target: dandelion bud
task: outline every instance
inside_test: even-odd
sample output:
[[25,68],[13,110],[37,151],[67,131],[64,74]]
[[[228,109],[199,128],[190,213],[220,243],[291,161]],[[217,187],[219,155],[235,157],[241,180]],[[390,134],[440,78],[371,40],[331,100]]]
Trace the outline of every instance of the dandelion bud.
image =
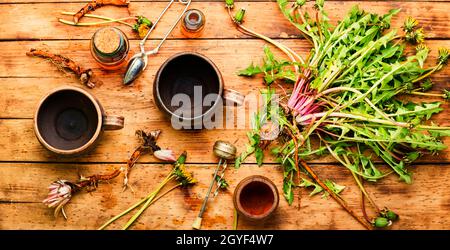
[[324,4],[324,0],[316,0],[316,2],[315,6],[318,8],[323,8]]
[[374,226],[378,228],[384,228],[391,225],[393,223],[386,218],[382,217],[377,217],[373,223]]
[[234,8],[234,0],[225,0],[226,6],[226,7],[231,9]]
[[301,6],[305,5],[306,1],[307,0],[296,0],[296,4],[297,6]]
[[144,24],[149,26],[150,27],[154,26],[153,25],[153,23],[147,18],[143,16],[138,16],[137,21],[140,24]]
[[450,91],[445,89],[443,90],[444,94],[444,99],[449,100],[450,98]]
[[428,77],[426,80],[421,83],[420,82],[420,87],[421,87],[423,91],[427,91],[431,89],[433,85],[433,83]]
[[447,63],[449,56],[449,50],[445,48],[440,48],[438,51],[438,63],[443,65],[447,64]]
[[410,16],[405,20],[404,25],[403,27],[402,27],[404,31],[408,33],[412,32],[417,25],[418,25],[418,21],[414,18]]
[[173,151],[171,150],[158,150],[154,152],[154,156],[159,159],[165,161],[171,162],[175,162],[176,160],[176,158]]
[[391,221],[395,221],[398,220],[399,216],[394,212],[390,210],[388,210],[385,215],[387,219]]
[[236,14],[234,20],[236,23],[241,24],[243,21],[245,13],[246,10],[243,8],[241,8]]

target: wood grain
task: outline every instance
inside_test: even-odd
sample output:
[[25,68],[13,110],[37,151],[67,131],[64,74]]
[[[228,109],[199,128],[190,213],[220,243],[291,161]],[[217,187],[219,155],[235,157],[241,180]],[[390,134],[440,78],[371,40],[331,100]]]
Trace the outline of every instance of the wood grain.
[[[56,0],[0,0],[0,3],[45,3],[49,2],[52,3]],[[396,1],[403,2],[412,2],[410,3],[419,2],[449,2],[449,0],[398,0]],[[84,0],[60,0],[57,2],[79,3],[85,3],[90,1]],[[170,0],[132,0],[132,2],[167,2]],[[248,0],[246,1],[241,1],[244,2],[276,2],[276,0]],[[199,2],[224,2],[224,0],[194,0],[192,1]],[[379,0],[360,0],[360,2],[379,2]],[[325,2],[344,1],[355,1],[353,0],[328,0]],[[234,2],[242,2],[238,0],[237,0]]]
[[[258,40],[185,40],[169,41],[157,56],[151,58],[147,69],[132,88],[121,85],[121,72],[109,72],[101,71],[90,56],[87,41],[45,41],[46,47],[65,54],[86,67],[92,67],[105,83],[92,92],[100,101],[108,113],[123,115],[125,119],[125,127],[122,131],[106,132],[97,149],[85,156],[76,158],[62,159],[48,153],[36,140],[32,128],[32,118],[37,104],[42,96],[54,88],[64,85],[81,86],[72,75],[64,75],[48,62],[38,58],[29,58],[23,53],[30,48],[40,46],[44,43],[35,41],[3,42],[5,49],[4,60],[0,61],[0,74],[5,78],[0,78],[0,86],[2,86],[2,97],[0,101],[0,117],[5,119],[0,121],[0,161],[71,161],[94,162],[124,162],[138,144],[133,134],[136,129],[163,129],[163,134],[159,143],[164,147],[169,147],[180,153],[186,149],[191,155],[190,159],[194,162],[204,162],[213,163],[215,159],[211,152],[214,141],[218,139],[227,139],[236,144],[240,153],[244,149],[247,142],[245,134],[248,129],[248,122],[252,114],[247,105],[246,114],[247,126],[234,129],[205,130],[201,132],[173,130],[170,123],[155,106],[152,93],[152,83],[158,67],[170,56],[181,51],[197,51],[211,58],[222,72],[226,87],[237,90],[249,96],[256,95],[263,86],[260,78],[249,79],[236,76],[236,71],[247,66],[252,61],[261,62],[263,42]],[[432,78],[437,83],[434,88],[437,93],[448,86],[450,67],[446,67]],[[309,47],[303,39],[282,41],[304,56]],[[433,64],[436,59],[437,47],[450,47],[450,41],[432,40],[429,44],[432,50],[428,63]],[[429,156],[421,159],[422,162],[440,162],[447,161],[448,149],[437,156]],[[449,125],[448,112],[443,112],[433,119],[444,126]],[[335,162],[331,156],[314,160],[317,162]],[[421,98],[414,101],[431,101],[437,99]],[[235,108],[228,109],[236,113],[240,111]],[[274,162],[268,154],[267,162]],[[289,89],[290,84],[284,84],[284,88]],[[155,162],[151,157],[144,160]],[[275,49],[276,56],[282,56]],[[132,47],[137,48],[136,41]],[[443,107],[448,108],[446,101]],[[255,162],[252,158],[248,162]]]
[[[39,202],[46,196],[46,185],[59,178],[75,180],[78,173],[85,175],[106,171],[119,165],[35,164],[0,164],[0,229],[95,229],[110,218],[133,204],[153,190],[169,171],[170,165],[138,165],[131,175],[131,180],[135,193],[121,191],[121,178],[113,181],[109,184],[101,184],[98,190],[89,194],[83,193],[76,195],[66,209],[69,218],[66,222],[62,217],[54,219],[52,211]],[[393,175],[374,185],[365,185],[380,207],[386,206],[400,214],[400,221],[393,226],[394,229],[450,229],[450,219],[447,215],[450,211],[450,190],[445,187],[446,178],[450,173],[450,167],[439,165],[424,165],[413,169],[415,182],[411,185],[400,183]],[[283,197],[280,197],[280,205],[274,217],[261,224],[239,221],[239,229],[362,229],[360,225],[341,209],[331,198],[309,197],[307,191],[303,189],[300,207],[297,196],[293,205],[289,206]],[[195,186],[186,190],[176,190],[151,206],[132,228],[137,229],[190,229],[193,221],[197,214],[211,177],[214,165],[194,165],[187,166],[199,181]],[[203,225],[203,229],[232,229],[232,192],[240,180],[252,174],[261,174],[271,179],[281,188],[282,175],[278,167],[269,165],[264,167],[244,166],[238,170],[228,169],[226,177],[230,184],[229,191],[221,193],[209,202]],[[352,208],[360,214],[358,189],[355,185],[349,172],[340,166],[313,166],[322,179],[331,179],[339,184],[347,186],[342,194]],[[111,225],[111,229],[119,229],[132,214]]]
[[[70,20],[70,16],[63,16],[58,13],[62,11],[77,11],[83,6],[79,3],[38,3],[34,4],[0,4],[0,12],[4,21],[0,23],[0,39],[6,40],[47,39],[89,39],[98,27],[73,27],[58,22],[58,18],[64,18]],[[364,2],[364,8],[373,12],[382,14],[393,8],[402,8],[401,12],[393,19],[392,27],[401,27],[404,20],[409,15],[416,17],[423,27],[428,38],[448,38],[450,31],[448,26],[450,3],[446,2],[438,2],[431,4],[420,2],[412,4],[405,2],[385,1],[370,2]],[[294,37],[300,35],[297,31],[283,16],[274,2],[240,2],[235,5],[247,8],[245,20],[245,25],[256,30],[270,37]],[[205,14],[207,22],[202,39],[213,38],[239,38],[246,37],[236,30],[225,11],[223,2],[194,2],[191,7],[201,9]],[[130,15],[143,15],[151,19],[156,18],[167,3],[162,2],[131,2],[129,9]],[[358,3],[350,1],[334,1],[328,3],[326,8],[332,20],[340,20],[352,6]],[[169,11],[151,36],[153,38],[161,38],[178,14],[182,7],[181,5],[176,5],[173,10]],[[105,6],[94,13],[118,18],[129,16],[128,9],[109,6]],[[137,38],[136,34],[132,33],[130,28],[120,26],[130,38]],[[182,38],[180,29],[176,29],[170,38]],[[17,18],[17,13],[20,13],[21,18]],[[90,19],[85,19],[86,23]]]
[[[178,153],[188,149],[188,167],[199,181],[196,186],[187,190],[175,190],[147,210],[132,229],[190,229],[206,191],[216,159],[211,150],[215,139],[226,139],[236,144],[241,152],[247,142],[245,128],[192,131],[176,131],[155,107],[152,95],[152,83],[159,65],[176,52],[194,51],[204,54],[213,60],[223,74],[226,87],[238,90],[245,94],[254,94],[263,86],[260,78],[251,79],[238,77],[234,73],[252,62],[261,62],[263,42],[238,33],[226,14],[221,0],[195,0],[192,6],[205,12],[207,20],[206,30],[201,39],[185,39],[177,28],[157,56],[151,58],[147,69],[132,88],[121,85],[122,70],[111,72],[101,71],[89,54],[89,39],[98,27],[72,27],[56,22],[60,11],[77,11],[86,0],[0,0],[0,46],[2,53],[0,66],[0,229],[94,229],[147,194],[164,178],[171,166],[159,163],[153,156],[144,156],[130,175],[135,192],[121,192],[121,178],[100,186],[96,192],[78,194],[66,208],[70,220],[54,219],[52,212],[41,203],[47,192],[47,187],[53,180],[62,179],[76,180],[79,174],[86,175],[108,171],[121,166],[139,143],[133,134],[136,129],[164,129],[158,144],[164,147],[170,147]],[[32,131],[32,116],[37,103],[43,94],[60,85],[80,86],[73,76],[59,72],[49,62],[24,56],[31,47],[41,47],[65,54],[87,67],[91,67],[104,81],[104,85],[92,91],[110,114],[125,115],[126,128],[120,131],[106,132],[96,150],[82,157],[62,159],[50,154],[40,146]],[[399,182],[397,176],[392,175],[375,184],[366,184],[367,188],[380,206],[387,206],[400,214],[401,219],[392,229],[450,229],[450,190],[445,186],[450,172],[450,154],[448,149],[435,156],[427,156],[409,169],[414,173],[412,186]],[[365,9],[382,14],[393,8],[402,8],[402,12],[393,19],[393,27],[399,28],[407,15],[416,17],[431,40],[427,42],[432,51],[427,65],[433,65],[439,47],[450,47],[450,29],[448,25],[450,1],[368,1],[327,1],[326,8],[333,22],[339,19],[357,2]],[[282,196],[276,216],[261,224],[239,221],[239,229],[363,229],[331,199],[324,199],[319,196],[311,197],[303,190],[300,204],[297,195],[291,207]],[[245,25],[284,43],[304,56],[310,48],[304,40],[296,39],[298,32],[282,15],[273,1],[257,0],[243,2],[237,1],[236,6],[247,8]],[[203,225],[205,229],[231,229],[232,213],[232,192],[239,181],[250,174],[261,174],[270,178],[281,188],[282,170],[267,156],[263,168],[247,163],[238,170],[229,169],[226,176],[231,188],[209,202]],[[331,179],[347,187],[343,195],[359,215],[359,192],[349,172],[329,157],[310,160],[322,179]],[[94,13],[115,17],[142,14],[153,20],[167,4],[166,0],[132,1],[128,12],[126,8],[104,7]],[[154,46],[182,7],[177,5],[161,22],[146,47]],[[433,77],[435,94],[449,86],[450,68],[446,67]],[[450,126],[449,112],[445,111],[433,118],[441,125]],[[126,26],[120,25],[132,41],[133,53],[137,47],[137,37]],[[110,227],[117,230],[132,214]],[[434,101],[434,98],[412,98],[416,101]],[[446,111],[449,107],[448,102],[443,104]],[[247,162],[256,162],[252,156]],[[448,137],[444,143],[450,145]],[[288,90],[290,85],[282,85]]]

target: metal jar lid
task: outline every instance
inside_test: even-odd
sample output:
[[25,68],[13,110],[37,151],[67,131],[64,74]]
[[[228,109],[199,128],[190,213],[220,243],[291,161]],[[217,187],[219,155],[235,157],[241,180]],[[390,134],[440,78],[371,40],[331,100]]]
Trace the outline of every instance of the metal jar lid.
[[219,140],[215,142],[213,149],[214,154],[219,157],[224,159],[229,160],[234,159],[236,155],[236,147],[232,144],[228,142]]
[[199,10],[197,9],[191,9],[187,11],[183,19],[183,23],[187,30],[192,31],[197,31],[201,29],[204,26],[205,20],[204,14]]

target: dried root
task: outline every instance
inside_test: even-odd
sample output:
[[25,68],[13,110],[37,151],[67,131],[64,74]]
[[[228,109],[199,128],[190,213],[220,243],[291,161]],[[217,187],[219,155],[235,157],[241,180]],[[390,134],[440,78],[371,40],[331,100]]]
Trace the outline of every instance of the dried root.
[[[136,134],[140,141],[140,145],[135,150],[130,158],[127,162],[126,166],[116,169],[109,173],[105,174],[96,174],[88,176],[80,176],[79,180],[73,182],[65,180],[58,180],[50,184],[47,198],[43,200],[43,203],[50,208],[53,208],[55,217],[60,213],[67,219],[64,209],[64,206],[71,200],[72,196],[83,190],[90,192],[95,191],[101,182],[107,182],[114,179],[123,173],[124,178],[123,187],[124,191],[128,185],[128,175],[135,164],[140,157],[146,154],[152,154],[156,157],[167,162],[172,162],[174,158],[173,151],[167,149],[163,150],[158,146],[156,142],[161,132],[160,130],[156,130],[148,132],[141,130],[137,130]],[[190,183],[196,182],[191,175],[187,174],[182,167],[178,167],[178,179]]]
[[106,5],[123,6],[128,6],[130,0],[95,0],[87,4],[75,14],[73,18],[75,24],[79,22],[79,21],[84,15],[93,11],[101,7]]
[[42,50],[34,49],[33,48],[25,54],[29,56],[34,56],[43,58],[48,59],[60,69],[67,69],[73,72],[79,78],[80,82],[90,88],[94,88],[95,86],[99,86],[103,83],[101,81],[96,79],[93,75],[93,71],[90,69],[84,69],[78,65],[72,60],[62,55],[54,54],[50,52]]

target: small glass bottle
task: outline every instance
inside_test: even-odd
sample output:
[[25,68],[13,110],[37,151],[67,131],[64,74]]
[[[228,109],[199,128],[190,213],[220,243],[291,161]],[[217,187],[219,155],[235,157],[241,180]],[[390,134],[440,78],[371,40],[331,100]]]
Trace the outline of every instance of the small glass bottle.
[[91,39],[90,46],[90,50],[92,55],[101,67],[107,70],[115,70],[121,67],[126,64],[127,60],[128,53],[130,48],[128,39],[126,35],[119,29],[114,27],[106,27],[100,29],[96,31]]
[[196,9],[189,9],[185,14],[182,20],[181,30],[184,36],[191,38],[199,37],[201,34],[204,28],[205,24],[205,17],[203,13],[200,10]]

